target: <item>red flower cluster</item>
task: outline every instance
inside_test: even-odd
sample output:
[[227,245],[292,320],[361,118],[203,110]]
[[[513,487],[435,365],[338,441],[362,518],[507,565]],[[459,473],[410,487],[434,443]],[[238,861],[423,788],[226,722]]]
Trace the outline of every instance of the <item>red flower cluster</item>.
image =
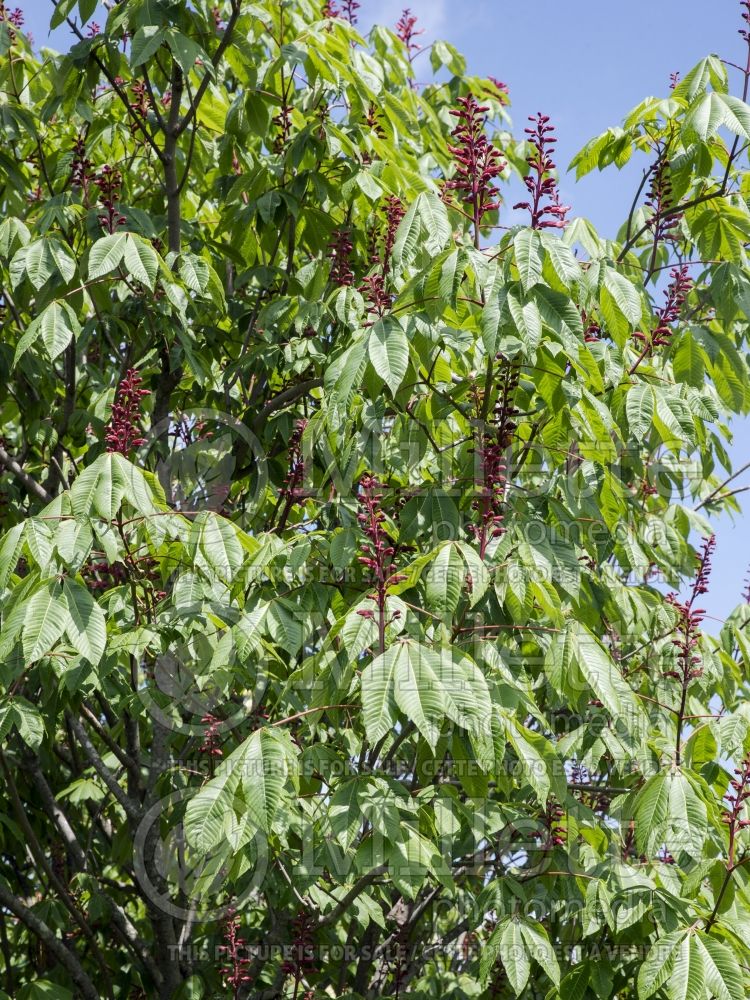
[[149,390],[140,388],[142,380],[136,369],[129,369],[118,388],[115,402],[113,402],[110,421],[107,427],[105,439],[108,452],[117,452],[126,456],[131,452],[133,448],[145,443],[137,424],[140,414],[141,399],[150,394]]
[[[24,23],[24,16],[23,12],[19,7],[9,11],[4,3],[0,1],[0,22],[6,22],[16,28],[20,29]],[[9,32],[11,39],[15,37],[12,31]]]
[[328,247],[331,262],[330,279],[332,283],[340,287],[348,287],[352,285],[354,280],[354,273],[351,266],[351,256],[353,248],[350,231],[346,229],[335,229],[332,234]]
[[[750,27],[750,0],[741,0],[740,6],[744,8],[744,11],[741,15],[743,21]],[[750,44],[750,31],[747,29],[739,29],[738,33]]]
[[[386,518],[381,506],[382,502],[384,485],[373,476],[368,474],[361,478],[358,502],[360,508],[357,519],[368,540],[360,545],[362,554],[358,558],[359,563],[369,570],[375,592],[369,596],[377,604],[381,646],[383,646],[385,629],[388,623],[385,619],[386,593],[389,586],[405,579],[405,575],[396,571],[396,548],[387,534],[384,526]],[[357,613],[365,618],[374,619],[375,615],[372,611],[365,609]],[[400,612],[395,611],[393,618],[399,617]]]
[[[562,823],[564,812],[563,807],[549,799],[542,819],[543,824],[547,832],[543,842],[540,846],[542,850],[549,850],[557,846],[565,846],[566,828]],[[544,835],[540,832],[534,834],[535,838],[541,840]]]
[[737,834],[742,830],[750,827],[750,820],[741,818],[745,804],[750,797],[750,752],[744,758],[740,767],[733,770],[734,777],[729,783],[731,790],[726,793],[728,806],[722,818],[729,828],[729,844],[728,859],[730,868],[734,866],[735,845]]
[[342,6],[338,16],[343,16],[348,20],[351,25],[356,25],[358,17],[357,11],[362,5],[356,0],[341,0]]
[[122,178],[120,172],[108,165],[104,165],[94,180],[100,192],[100,199],[105,210],[98,218],[99,223],[109,234],[114,233],[119,226],[126,222],[125,217],[119,212],[117,206],[121,195]]
[[401,201],[397,196],[389,196],[386,203],[386,229],[383,244],[383,250],[382,259],[383,271],[387,273],[394,244],[397,230],[405,214],[405,210]]
[[396,34],[405,46],[410,60],[420,51],[420,46],[413,40],[418,36],[424,33],[423,29],[419,30],[414,30],[417,22],[417,17],[411,13],[410,8],[405,8],[395,27]]
[[501,102],[505,104],[509,97],[509,88],[507,84],[492,76],[488,76],[487,78],[494,87],[499,91]]
[[678,320],[683,305],[692,289],[693,283],[689,274],[687,265],[681,265],[670,270],[670,282],[665,291],[665,304],[657,311],[657,322],[653,331],[648,335],[640,331],[635,331],[632,336],[644,346],[644,356],[650,356],[656,347],[668,344],[673,334],[673,330],[670,325]]
[[223,752],[220,746],[220,730],[223,720],[209,712],[204,715],[201,719],[201,723],[205,726],[202,742],[199,749],[201,753],[203,753],[213,758],[223,756]]
[[79,136],[75,141],[73,147],[73,158],[71,162],[71,167],[70,180],[72,185],[81,188],[85,196],[92,178],[92,164],[86,154],[86,148],[84,136]]
[[392,299],[385,286],[385,279],[382,273],[375,273],[364,278],[360,289],[368,302],[372,310],[378,317],[382,317],[387,311],[391,305]]
[[457,162],[455,177],[446,183],[446,190],[455,190],[468,207],[475,233],[475,241],[478,245],[479,232],[484,216],[489,212],[498,209],[500,204],[493,181],[501,174],[506,165],[499,152],[489,141],[484,131],[485,114],[490,108],[478,104],[473,94],[459,100],[459,108],[449,113],[460,121],[451,134],[457,143],[448,147]]
[[276,530],[279,534],[285,529],[287,520],[292,509],[296,504],[305,500],[307,496],[303,488],[306,468],[302,446],[302,438],[308,421],[303,418],[296,421],[294,429],[289,440],[289,460],[288,471],[279,495],[279,505],[283,503],[283,507]]
[[321,13],[321,18],[336,18],[340,16],[340,12],[336,7],[334,0],[325,0]]
[[126,582],[127,578],[126,568],[120,563],[111,564],[105,561],[93,562],[84,567],[83,573],[87,586],[91,590],[107,591]]
[[670,162],[663,154],[658,161],[652,168],[652,174],[647,194],[645,200],[645,204],[653,213],[648,224],[654,236],[654,240],[657,244],[670,237],[680,220],[680,214],[665,214],[674,207],[672,183],[669,174]]
[[[558,140],[553,136],[554,126],[549,124],[550,117],[539,113],[529,117],[532,127],[524,130],[533,149],[527,160],[530,170],[524,178],[524,183],[531,197],[531,201],[518,203],[512,208],[529,210],[531,217],[530,224],[533,229],[555,228],[564,229],[570,207],[560,204],[557,182],[554,176],[555,164],[552,158],[552,148]],[[548,203],[544,204],[546,198]]]
[[702,675],[701,658],[696,652],[700,636],[700,626],[705,615],[705,609],[694,608],[695,599],[707,592],[710,573],[712,556],[716,543],[715,534],[703,541],[698,560],[698,564],[689,599],[684,603],[679,601],[676,594],[671,593],[666,596],[666,600],[678,613],[677,635],[672,641],[678,652],[678,669],[665,672],[664,676],[681,681],[684,692],[689,683]]
[[479,546],[480,558],[484,559],[489,542],[505,533],[504,512],[507,477],[506,451],[512,442],[516,424],[514,418],[519,410],[513,405],[513,397],[518,384],[518,370],[506,364],[503,379],[503,384],[495,409],[493,425],[483,433],[479,449],[479,455],[481,467],[480,494],[472,505],[478,516],[478,524],[468,526],[467,531],[473,535]]
[[307,913],[300,911],[292,922],[295,933],[290,955],[282,964],[282,971],[286,974],[294,977],[296,987],[305,975],[315,970],[314,942],[313,933],[314,923]]
[[233,1000],[239,1000],[243,985],[251,981],[251,977],[248,971],[250,960],[248,956],[242,953],[247,951],[246,942],[239,934],[240,928],[239,918],[234,908],[229,908],[225,928],[225,944],[220,946],[219,950],[226,958],[226,963],[220,971],[225,984],[232,989]]

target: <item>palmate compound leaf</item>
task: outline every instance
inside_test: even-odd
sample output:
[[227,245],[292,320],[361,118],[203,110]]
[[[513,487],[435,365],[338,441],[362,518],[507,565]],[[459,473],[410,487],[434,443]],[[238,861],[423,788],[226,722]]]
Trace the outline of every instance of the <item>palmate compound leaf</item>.
[[33,593],[24,608],[22,642],[24,655],[29,662],[34,662],[49,652],[60,639],[71,621],[70,611],[62,589],[57,581],[49,580]]
[[656,940],[638,974],[638,1000],[646,1000],[662,989],[671,1000],[706,1000],[711,997],[720,1000],[741,1000],[746,994],[742,972],[734,954],[725,943],[694,926],[668,933]]
[[540,967],[556,987],[560,985],[560,969],[558,961],[546,930],[540,923],[517,917],[507,917],[499,922],[483,948],[480,959],[480,978],[483,983],[488,982],[499,959],[502,963],[509,982],[516,996],[521,994],[529,981],[532,961]]
[[393,394],[397,391],[407,372],[409,360],[409,342],[401,326],[396,320],[377,320],[372,328],[368,344],[369,357],[375,371],[385,382]]
[[288,772],[289,757],[280,737],[272,728],[265,727],[253,733],[219,766],[217,775],[204,785],[187,805],[185,817],[185,835],[195,850],[205,853],[218,847],[224,839],[231,839],[239,821],[243,824],[243,836],[251,836],[257,832],[269,833],[278,808]]
[[66,624],[66,632],[73,646],[94,666],[98,664],[104,652],[106,641],[106,622],[103,610],[94,599],[88,589],[70,578],[63,581],[63,590],[68,610],[68,618]]
[[487,728],[487,707],[491,701],[484,677],[469,657],[450,647],[431,649],[410,640],[401,640],[393,645],[363,670],[361,680],[363,714],[368,740],[376,744],[393,726],[399,709],[414,724],[432,748],[436,747],[444,719],[449,718],[470,731],[480,732]]

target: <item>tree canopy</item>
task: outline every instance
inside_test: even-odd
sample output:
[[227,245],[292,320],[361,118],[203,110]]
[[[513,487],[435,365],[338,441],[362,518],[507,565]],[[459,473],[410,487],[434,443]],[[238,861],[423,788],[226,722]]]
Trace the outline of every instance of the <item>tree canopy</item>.
[[[750,709],[750,594],[711,635],[702,628],[717,512],[739,509],[727,450],[733,417],[749,411],[750,207],[750,1],[741,3],[741,55],[709,56],[584,147],[571,164],[577,175],[607,169],[624,224],[605,235],[559,199],[552,122],[542,113],[514,134],[505,83],[471,76],[452,45],[423,37],[412,15],[361,36],[355,0],[120,0],[98,26],[93,0],[55,0],[51,23],[71,28],[67,53],[32,48],[19,13],[0,3],[0,412],[0,947],[4,996],[16,998],[372,998],[382,996],[741,1000],[750,990]],[[644,165],[639,190],[628,190],[616,171],[634,157]]]

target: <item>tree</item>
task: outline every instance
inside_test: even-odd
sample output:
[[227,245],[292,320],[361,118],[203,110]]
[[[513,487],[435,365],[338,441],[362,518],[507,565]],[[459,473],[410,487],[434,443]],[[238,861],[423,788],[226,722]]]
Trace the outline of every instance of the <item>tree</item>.
[[[749,410],[748,321],[750,2],[744,2],[741,98],[729,91],[728,64],[713,55],[588,144],[573,161],[578,175],[643,158],[640,189],[622,194],[624,225],[610,241],[559,201],[549,118],[535,115],[521,140],[511,135],[504,84],[467,75],[463,58],[444,41],[429,46],[434,83],[415,84],[418,30],[412,16],[360,37],[356,2],[126,0],[98,28],[90,0],[56,0],[52,24],[68,23],[75,37],[69,53],[33,52],[17,13],[0,6],[2,406],[0,928],[6,996],[32,997],[606,997],[741,998],[750,984],[748,635],[748,595],[715,638],[703,631],[700,598],[709,585],[713,513],[738,507],[726,448],[732,416]],[[512,177],[528,191],[514,211],[504,194]]]

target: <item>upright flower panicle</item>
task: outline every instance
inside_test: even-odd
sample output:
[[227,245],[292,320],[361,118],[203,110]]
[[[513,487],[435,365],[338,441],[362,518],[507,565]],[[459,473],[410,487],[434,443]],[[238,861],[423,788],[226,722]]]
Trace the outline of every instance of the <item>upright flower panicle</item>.
[[92,179],[92,164],[86,154],[86,146],[84,136],[78,136],[73,145],[73,157],[71,162],[70,175],[70,183],[75,187],[81,188],[85,197]]
[[108,165],[104,165],[94,179],[100,193],[100,199],[105,211],[99,215],[98,220],[100,224],[110,234],[114,233],[127,219],[119,212],[118,207],[121,192],[122,178],[119,171]]
[[748,26],[748,28],[742,28],[737,31],[744,40],[750,44],[750,18],[750,0],[740,0],[740,6],[744,9],[741,15],[742,19]]
[[142,378],[135,369],[129,369],[119,385],[115,401],[112,406],[110,422],[107,427],[105,438],[107,452],[116,452],[126,456],[136,447],[144,443],[146,439],[142,437],[138,424],[142,399],[150,394],[149,390],[141,388]]
[[199,751],[213,758],[224,756],[220,744],[220,729],[223,721],[220,718],[209,712],[201,718],[201,722],[204,726],[203,738],[200,746]]
[[474,228],[475,242],[478,246],[480,228],[486,214],[499,208],[500,202],[494,181],[507,166],[500,153],[490,142],[485,133],[485,116],[489,106],[479,105],[473,94],[458,100],[459,107],[449,113],[460,121],[451,134],[457,143],[448,147],[456,162],[456,176],[445,184],[446,190],[455,190],[466,206]]
[[688,273],[689,269],[687,265],[680,265],[670,270],[670,281],[665,291],[665,301],[662,307],[657,311],[657,321],[653,330],[648,334],[636,330],[631,336],[643,346],[642,358],[651,355],[656,347],[667,345],[670,341],[673,334],[672,326],[679,318],[684,304],[693,286],[692,280]]
[[514,204],[513,209],[526,209],[530,214],[530,226],[535,229],[556,228],[561,229],[565,227],[566,218],[571,206],[561,205],[557,183],[554,173],[556,166],[552,158],[553,147],[557,141],[553,134],[555,127],[549,124],[550,117],[541,113],[528,117],[532,125],[524,130],[533,149],[527,159],[530,170],[524,178],[524,183],[531,197],[530,201]]
[[284,961],[281,968],[285,975],[294,977],[296,996],[299,984],[304,977],[315,970],[314,935],[313,937],[314,922],[307,913],[301,910],[292,922],[295,933],[289,956]]
[[352,26],[356,25],[358,18],[357,12],[361,5],[357,0],[341,0],[342,5],[339,16],[343,15],[349,22]]
[[221,969],[221,975],[226,987],[231,988],[233,1000],[238,1000],[242,994],[243,986],[252,981],[248,969],[251,960],[246,953],[247,948],[245,939],[240,936],[240,921],[235,909],[231,906],[228,910],[224,931],[224,944],[219,947],[219,951],[225,958],[225,963]]
[[669,174],[670,168],[670,162],[664,153],[652,168],[651,178],[645,200],[645,204],[652,212],[648,225],[653,235],[654,243],[658,244],[671,237],[674,229],[679,225],[680,214],[673,211],[675,204],[671,179]]
[[334,230],[328,245],[329,257],[331,261],[330,279],[332,283],[340,287],[350,287],[354,281],[354,274],[351,264],[351,257],[353,246],[350,229],[345,228]]
[[386,228],[383,243],[382,265],[385,273],[389,270],[391,257],[395,241],[397,230],[405,214],[405,210],[401,201],[397,196],[389,196],[386,202]]
[[473,535],[479,547],[480,558],[484,558],[490,542],[504,534],[505,505],[507,484],[507,451],[512,442],[516,428],[515,417],[518,411],[512,400],[518,384],[518,369],[506,363],[502,377],[502,387],[495,407],[493,423],[482,432],[478,449],[480,469],[479,485],[479,495],[472,505],[477,515],[477,523],[467,526],[468,532]]
[[506,83],[493,76],[486,77],[499,93],[499,96],[501,103],[507,103],[509,99],[509,88]]
[[727,824],[729,829],[728,865],[731,870],[734,866],[737,835],[743,830],[750,827],[750,819],[743,818],[747,801],[750,797],[750,752],[743,759],[740,767],[733,770],[734,778],[730,779],[729,786],[731,790],[726,793],[727,806],[722,817],[723,822]]
[[16,8],[9,10],[3,2],[0,2],[0,23],[5,22],[9,25],[8,32],[8,36],[11,43],[15,41],[16,35],[15,29],[21,29],[24,23],[24,16],[23,12],[20,8]]
[[424,33],[424,29],[416,30],[417,17],[411,13],[410,8],[405,8],[395,27],[395,33],[405,46],[410,62],[418,54],[421,49],[415,38]]
[[[357,519],[367,540],[361,543],[361,554],[358,558],[359,563],[368,570],[374,591],[370,596],[377,606],[377,619],[379,630],[381,653],[385,647],[385,629],[389,622],[385,619],[387,588],[404,579],[405,575],[397,573],[396,558],[396,548],[385,530],[386,515],[382,509],[384,485],[372,475],[367,474],[360,479],[358,501],[360,509],[357,515]],[[357,613],[364,618],[375,619],[376,615],[371,610],[363,609]],[[393,617],[398,617],[400,613],[395,611]]]
[[[678,618],[675,637],[671,641],[677,651],[677,668],[664,672],[665,677],[676,680],[681,686],[681,709],[678,718],[680,728],[689,685],[703,674],[701,657],[697,651],[700,639],[700,629],[705,613],[704,609],[695,607],[696,600],[708,591],[708,585],[711,568],[711,562],[716,543],[715,534],[704,540],[698,558],[698,563],[689,598],[686,602],[680,602],[675,593],[669,593],[665,599],[676,612]],[[679,753],[679,731],[678,733],[678,755]]]
[[303,435],[308,423],[306,419],[302,418],[296,421],[294,429],[289,441],[289,460],[288,471],[279,495],[279,505],[283,505],[278,524],[275,530],[280,533],[284,530],[290,513],[295,505],[305,500],[308,495],[303,488],[305,478],[306,466],[302,443]]

